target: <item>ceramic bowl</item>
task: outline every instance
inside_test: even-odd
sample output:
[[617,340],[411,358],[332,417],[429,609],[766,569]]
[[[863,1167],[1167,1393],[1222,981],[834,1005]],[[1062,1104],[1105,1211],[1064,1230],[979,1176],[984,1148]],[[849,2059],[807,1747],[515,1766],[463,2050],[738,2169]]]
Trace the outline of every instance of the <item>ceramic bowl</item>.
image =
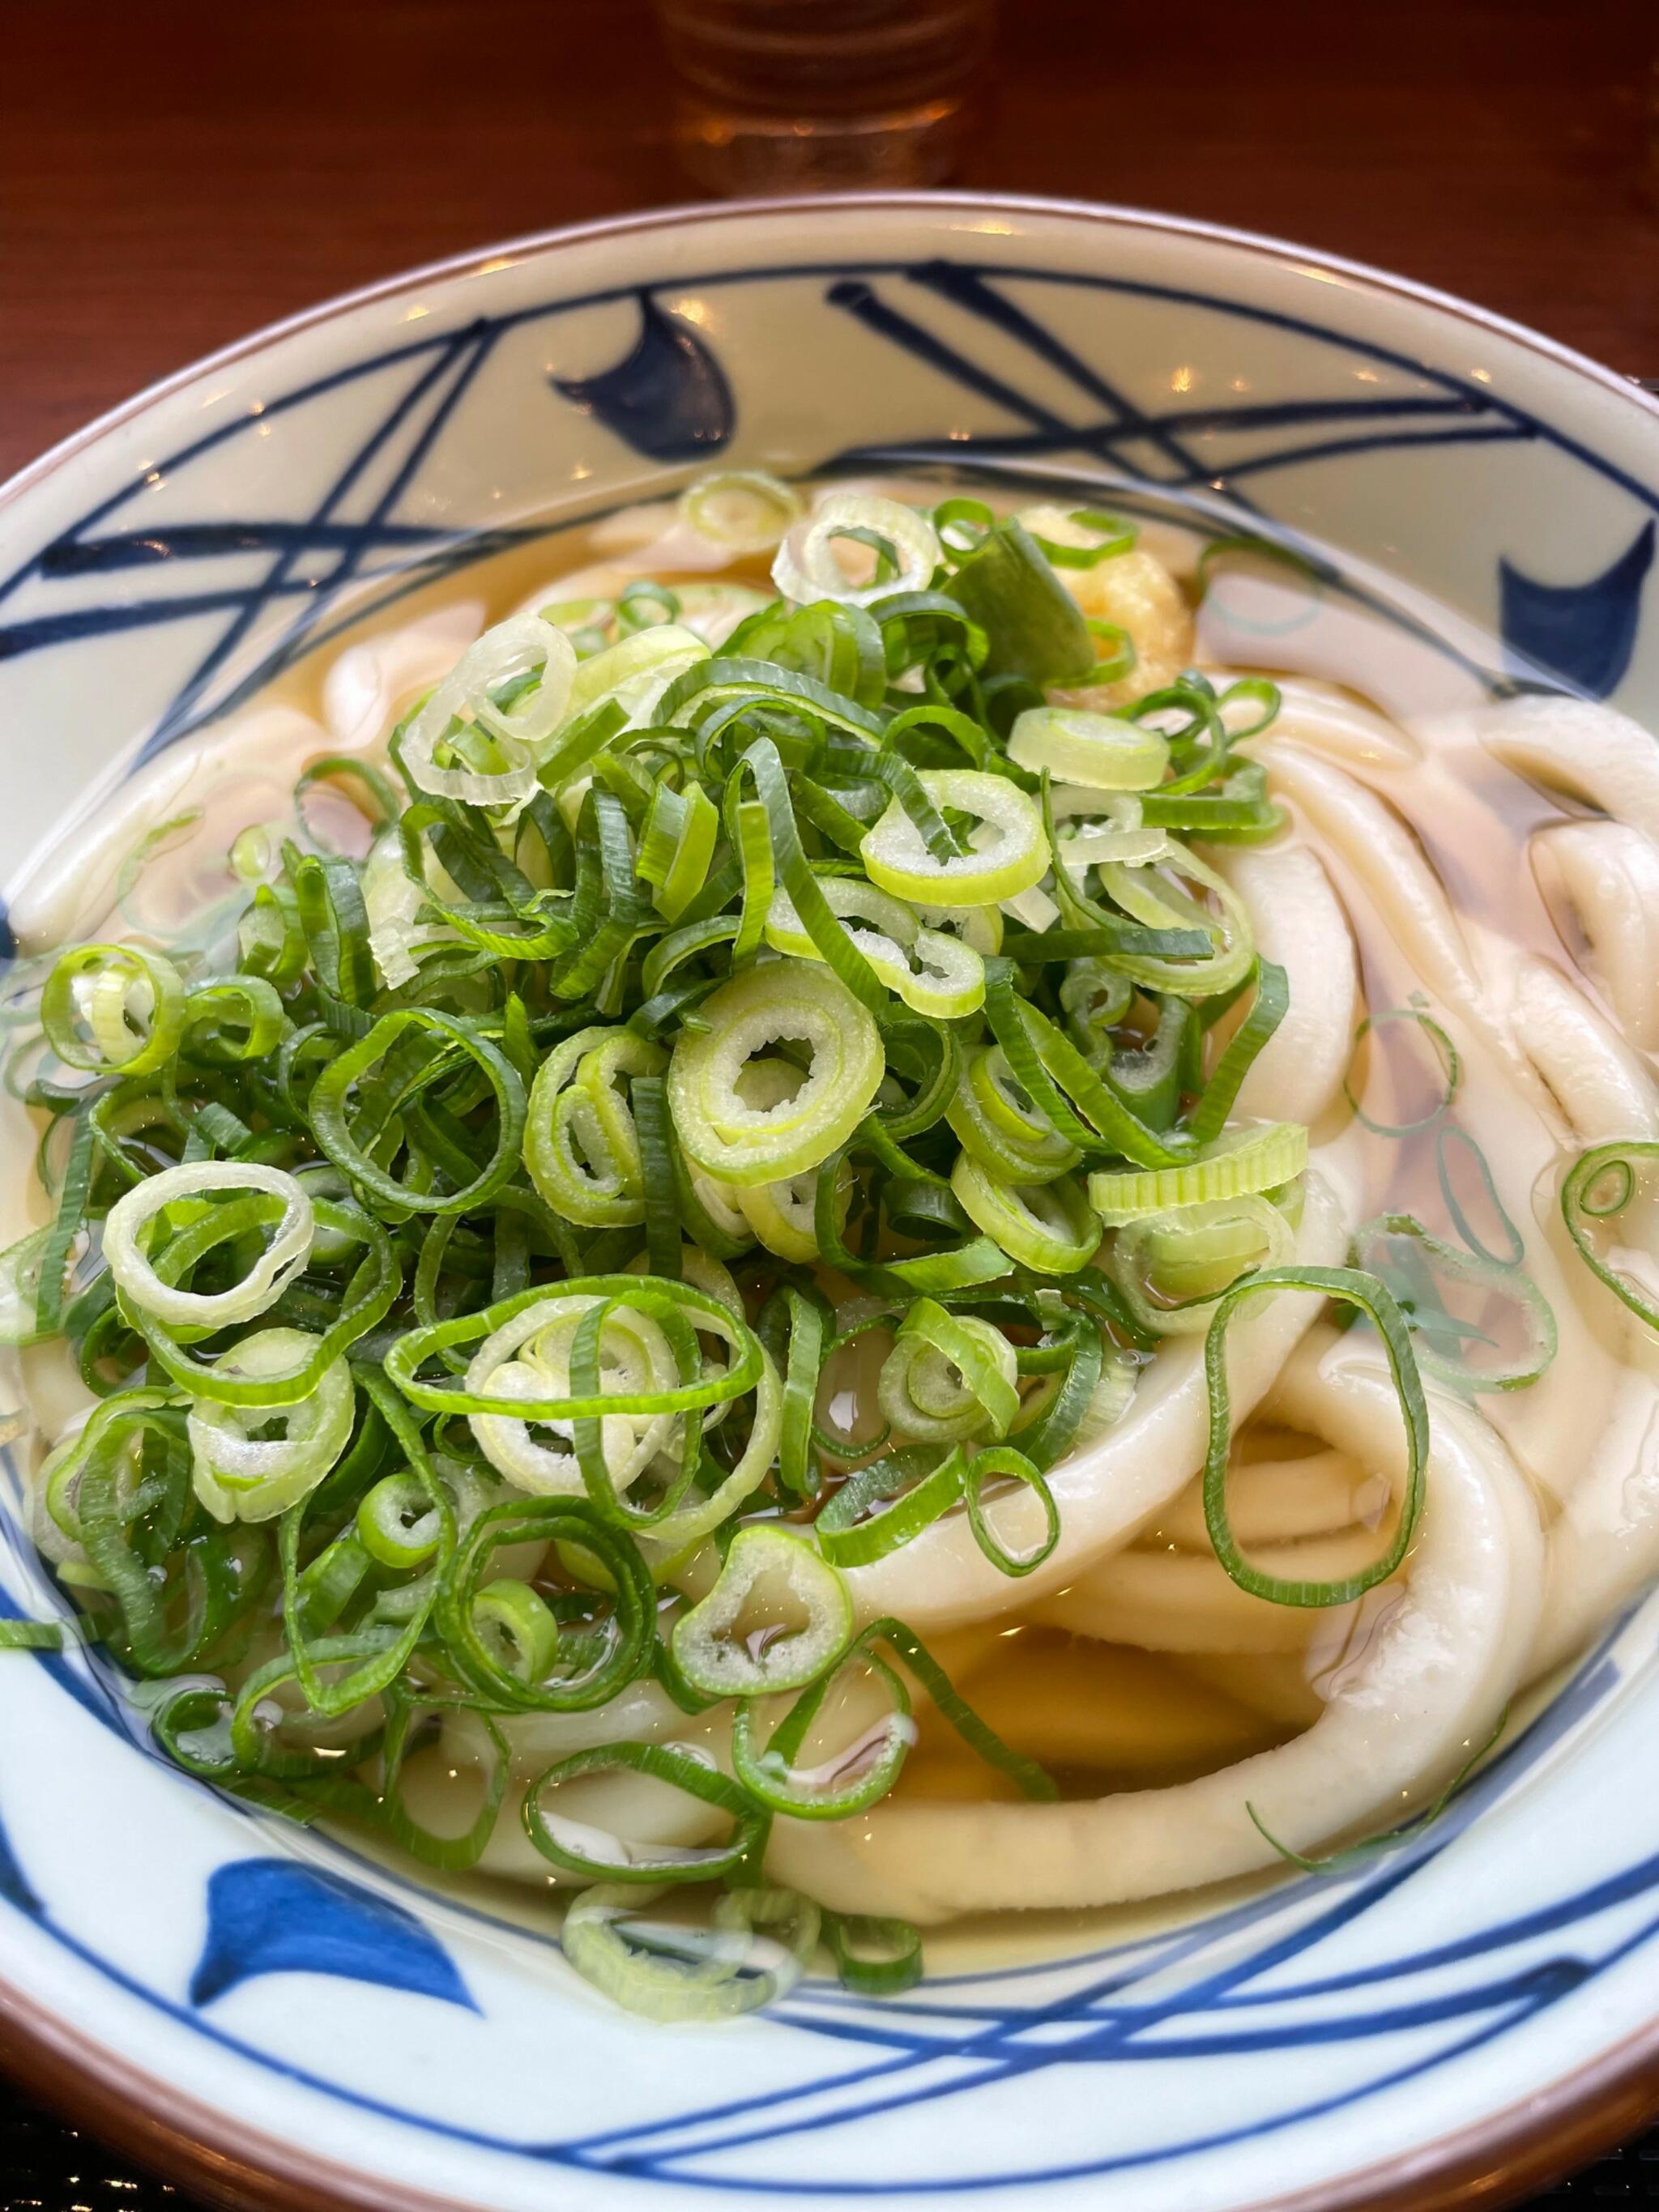
[[[438,1898],[344,1848],[228,1802],[164,1764],[95,1651],[8,1657],[0,1706],[0,2019],[9,2063],[78,2118],[210,2193],[268,2205],[467,2206],[493,2212],[947,2197],[1139,2212],[1446,2203],[1479,2176],[1519,2190],[1632,2125],[1659,2075],[1659,1608],[1627,1617],[1419,1842],[1334,1877],[1300,1876],[1059,1944],[1042,1963],[945,1975],[884,2006],[810,1978],[776,2014],[715,2029],[653,2030],[610,2009],[570,1975],[552,1938],[467,1899]],[[653,215],[555,235],[412,275],[276,328],[173,380],[74,439],[0,493],[0,723],[8,735],[0,882],[27,903],[52,840],[93,791],[212,730],[272,673],[327,649],[345,608],[391,599],[503,547],[678,484],[714,458],[787,471],[989,463],[1156,506],[1174,494],[1212,532],[1307,534],[1340,556],[1327,588],[1382,607],[1407,653],[1425,593],[1494,652],[1659,725],[1659,614],[1650,574],[1659,497],[1659,410],[1610,374],[1455,301],[1291,247],[1151,216],[1003,198],[885,197]],[[30,1614],[62,1606],[19,1528],[15,1478],[4,1494],[0,1605]]]

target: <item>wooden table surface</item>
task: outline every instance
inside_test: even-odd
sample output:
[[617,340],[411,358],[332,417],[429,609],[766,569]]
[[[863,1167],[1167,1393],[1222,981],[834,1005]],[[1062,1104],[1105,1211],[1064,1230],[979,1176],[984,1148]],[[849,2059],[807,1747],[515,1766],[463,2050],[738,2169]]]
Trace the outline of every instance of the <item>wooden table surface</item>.
[[[134,390],[264,323],[407,265],[538,229],[690,196],[674,168],[665,119],[666,82],[641,0],[282,0],[258,9],[195,0],[0,0],[0,478]],[[1398,270],[1516,318],[1629,374],[1659,378],[1659,0],[1285,0],[1150,7],[1142,0],[1009,0],[994,106],[976,131],[957,182],[1166,209],[1279,234]],[[14,2099],[0,2105],[0,2212],[63,2212],[160,2203],[161,2193]],[[1555,2201],[1651,2202],[1652,2145],[1596,2168]]]

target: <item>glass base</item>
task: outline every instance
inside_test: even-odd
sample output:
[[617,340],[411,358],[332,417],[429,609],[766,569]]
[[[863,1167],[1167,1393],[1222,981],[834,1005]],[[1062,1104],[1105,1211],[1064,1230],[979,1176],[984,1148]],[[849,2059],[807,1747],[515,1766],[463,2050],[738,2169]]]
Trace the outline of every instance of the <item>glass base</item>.
[[970,115],[967,100],[944,98],[874,115],[781,117],[714,106],[692,94],[682,94],[676,116],[675,142],[683,166],[699,184],[721,195],[786,195],[875,186],[932,186],[945,181],[957,164]]

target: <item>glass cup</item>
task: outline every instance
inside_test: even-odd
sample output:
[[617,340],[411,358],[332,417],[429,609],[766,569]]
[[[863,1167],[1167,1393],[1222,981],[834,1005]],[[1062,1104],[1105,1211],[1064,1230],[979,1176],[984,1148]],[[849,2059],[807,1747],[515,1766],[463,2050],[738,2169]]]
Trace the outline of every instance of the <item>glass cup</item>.
[[676,139],[683,163],[698,182],[720,193],[785,193],[876,185],[933,185],[945,179],[958,157],[991,44],[996,0],[655,0],[669,56],[677,74]]

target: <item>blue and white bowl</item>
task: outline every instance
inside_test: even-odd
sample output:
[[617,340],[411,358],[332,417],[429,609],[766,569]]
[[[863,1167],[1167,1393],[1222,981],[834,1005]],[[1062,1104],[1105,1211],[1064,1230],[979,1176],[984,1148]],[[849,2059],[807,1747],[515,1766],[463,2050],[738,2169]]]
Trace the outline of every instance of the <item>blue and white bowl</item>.
[[[1650,1601],[1585,1659],[1566,1688],[1416,1843],[1332,1878],[1304,1876],[1120,1923],[1036,1965],[930,1980],[902,2002],[873,2005],[810,1979],[775,2014],[717,2028],[652,2029],[608,2008],[570,1974],[552,1940],[220,1798],[163,1763],[95,1651],[7,1658],[0,1708],[0,2053],[35,2087],[210,2193],[259,2205],[538,2209],[984,2196],[1131,2212],[1445,2204],[1480,2178],[1516,2191],[1592,2151],[1638,2118],[1659,2069],[1659,1607]],[[1659,409],[1607,372],[1458,302],[1291,247],[1153,217],[1009,199],[884,197],[651,216],[558,234],[405,277],[252,338],[114,413],[0,491],[0,723],[9,741],[0,882],[25,902],[62,824],[132,769],[210,727],[362,607],[624,502],[675,488],[714,457],[787,471],[977,463],[1194,501],[1207,527],[1317,539],[1340,556],[1331,591],[1387,611],[1406,650],[1431,599],[1467,626],[1470,666],[1492,635],[1514,668],[1606,698],[1659,729]],[[15,1480],[4,1486],[0,1607],[33,1614],[61,1605],[19,1526]]]

